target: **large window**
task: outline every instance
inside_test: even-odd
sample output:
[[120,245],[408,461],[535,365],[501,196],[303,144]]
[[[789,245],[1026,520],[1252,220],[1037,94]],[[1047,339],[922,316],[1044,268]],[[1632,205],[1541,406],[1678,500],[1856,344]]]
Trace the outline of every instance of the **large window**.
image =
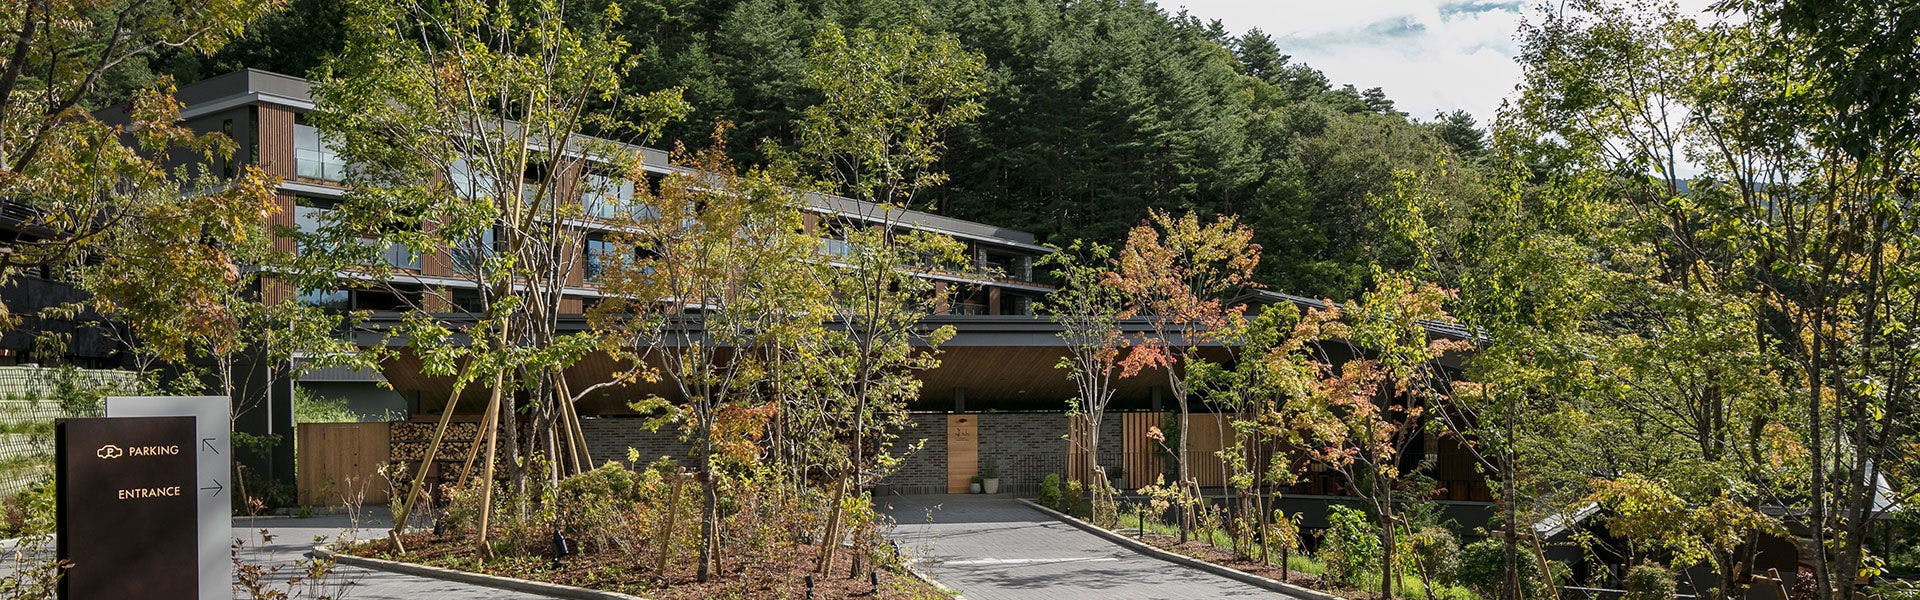
[[605,175],[589,173],[582,175],[577,184],[583,215],[605,219],[623,218],[631,206],[635,188],[632,181]]
[[999,276],[1010,280],[1032,281],[1032,258],[1028,256],[997,252],[981,249],[978,253],[978,261],[981,268],[994,272]]
[[589,238],[585,241],[584,272],[584,280],[592,282],[598,281],[612,265],[618,254],[618,244],[607,240],[595,238]]
[[487,198],[496,198],[500,195],[494,177],[483,169],[475,169],[468,158],[460,158],[453,163],[448,174],[449,181],[458,195],[469,200],[475,200]]
[[495,252],[496,244],[495,228],[482,228],[473,238],[468,240],[452,251],[452,262],[455,269],[462,273],[473,274],[482,263]]
[[[310,235],[317,233],[326,222],[332,211],[330,201],[305,197],[298,199],[294,212],[295,227],[301,234]],[[390,243],[379,249],[379,261],[393,268],[418,270],[420,266],[420,256],[398,243]],[[363,239],[362,243],[371,245],[376,244],[376,240]]]
[[333,311],[345,312],[352,309],[352,299],[349,291],[340,289],[320,289],[318,290],[305,290],[299,296],[299,301],[303,304]]
[[295,123],[294,128],[296,173],[299,177],[331,181],[342,181],[346,170],[344,161],[337,154],[334,141],[322,135],[318,129],[310,125]]

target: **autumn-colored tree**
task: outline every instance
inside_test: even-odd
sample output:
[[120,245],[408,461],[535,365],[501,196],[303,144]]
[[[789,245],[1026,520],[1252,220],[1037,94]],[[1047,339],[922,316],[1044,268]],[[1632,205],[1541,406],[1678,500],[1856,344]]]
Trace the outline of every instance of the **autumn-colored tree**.
[[[0,253],[0,285],[26,268],[46,268],[68,276],[94,295],[87,308],[101,309],[132,331],[135,353],[146,360],[180,361],[208,350],[223,354],[240,347],[242,324],[251,320],[232,293],[252,280],[243,267],[264,262],[265,219],[273,212],[272,178],[251,165],[231,170],[235,142],[223,134],[198,134],[183,124],[171,79],[160,78],[126,98],[101,97],[107,80],[163,50],[213,52],[243,32],[255,19],[284,5],[280,0],[220,0],[183,2],[22,0],[0,8],[0,194],[13,232]],[[0,305],[0,327],[10,326],[17,318]]]
[[1450,294],[1436,287],[1416,284],[1404,278],[1387,277],[1357,302],[1309,312],[1296,328],[1294,336],[1311,342],[1301,348],[1311,351],[1323,370],[1317,387],[1310,397],[1317,405],[1308,438],[1315,446],[1313,459],[1340,474],[1347,485],[1345,491],[1365,502],[1377,518],[1382,557],[1380,568],[1382,598],[1391,598],[1397,578],[1396,533],[1404,523],[1396,514],[1397,505],[1410,499],[1420,467],[1405,464],[1410,445],[1422,437],[1429,407],[1444,403],[1451,377],[1440,363],[1442,353],[1470,348],[1467,342],[1428,334],[1428,324],[1451,322],[1443,306]]
[[[1221,217],[1204,224],[1193,212],[1179,217],[1155,209],[1146,220],[1132,229],[1116,259],[1112,283],[1128,300],[1121,317],[1142,317],[1149,325],[1122,362],[1122,377],[1160,369],[1179,410],[1180,432],[1176,453],[1178,487],[1197,497],[1196,483],[1189,472],[1188,435],[1193,392],[1185,369],[1200,358],[1201,349],[1241,328],[1244,306],[1227,306],[1230,296],[1255,285],[1251,276],[1259,260],[1259,247],[1251,242],[1253,232],[1232,217]],[[1192,516],[1183,510],[1181,533],[1183,542],[1192,528]]]
[[1198,360],[1189,365],[1189,376],[1197,393],[1220,412],[1231,414],[1232,447],[1219,450],[1224,477],[1234,502],[1235,551],[1247,557],[1267,561],[1270,546],[1289,547],[1295,540],[1273,540],[1272,534],[1288,532],[1288,524],[1273,523],[1275,490],[1293,484],[1308,457],[1297,450],[1308,446],[1305,425],[1311,421],[1313,405],[1307,400],[1322,374],[1319,365],[1302,346],[1310,342],[1293,335],[1302,314],[1293,303],[1281,303],[1262,307],[1246,321],[1246,325],[1220,341],[1236,359],[1227,365]]
[[[553,448],[547,480],[588,468],[573,403],[587,390],[572,390],[563,371],[602,343],[593,332],[561,334],[555,324],[569,298],[570,278],[587,266],[582,219],[637,209],[622,191],[642,179],[640,151],[634,146],[592,141],[581,134],[643,137],[683,107],[676,93],[619,94],[620,75],[631,63],[630,43],[608,33],[621,14],[613,5],[576,29],[558,2],[499,3],[483,0],[425,4],[367,1],[348,4],[345,50],[327,63],[314,90],[317,107],[307,115],[347,165],[342,176],[349,189],[302,238],[302,289],[332,289],[340,272],[364,273],[363,280],[403,300],[400,323],[389,332],[419,359],[424,375],[454,378],[439,425],[395,520],[396,535],[404,525],[464,389],[477,382],[491,389],[481,432],[485,442],[476,477],[482,491],[477,542],[488,554],[492,491],[502,443],[520,514],[528,515],[526,457]],[[398,274],[421,259],[449,261],[461,282],[412,290]],[[531,421],[532,440],[520,440],[522,414]],[[624,121],[611,114],[639,114],[649,120]],[[444,320],[450,311],[466,318]]]

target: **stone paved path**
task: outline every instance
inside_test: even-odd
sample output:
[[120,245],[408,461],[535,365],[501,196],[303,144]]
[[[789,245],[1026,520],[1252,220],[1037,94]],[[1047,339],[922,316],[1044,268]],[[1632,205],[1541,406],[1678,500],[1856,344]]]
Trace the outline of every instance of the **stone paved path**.
[[1061,599],[1129,599],[1152,600],[1291,597],[1136,553],[1059,521],[1004,496],[939,495],[883,497],[881,508],[897,522],[893,536],[930,576],[958,590],[970,600]]
[[[345,516],[322,516],[311,518],[268,518],[262,519],[234,518],[234,535],[244,540],[243,558],[251,563],[266,565],[286,565],[279,579],[284,581],[287,574],[294,572],[292,565],[314,546],[316,537],[328,541],[355,533],[351,520]],[[547,597],[420,577],[377,571],[343,565],[336,568],[332,580],[354,582],[343,596],[352,600],[464,600],[468,599],[543,600]],[[380,537],[391,523],[384,511],[370,511],[361,521],[366,530],[356,532],[359,538]],[[265,528],[275,539],[262,545],[260,533]]]

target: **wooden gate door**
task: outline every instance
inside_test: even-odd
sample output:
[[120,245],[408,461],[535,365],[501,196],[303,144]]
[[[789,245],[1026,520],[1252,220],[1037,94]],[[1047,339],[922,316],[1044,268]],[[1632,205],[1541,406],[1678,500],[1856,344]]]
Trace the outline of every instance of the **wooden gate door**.
[[962,494],[969,493],[970,479],[978,473],[978,444],[977,427],[978,415],[973,414],[948,415],[947,430],[948,478],[948,494]]

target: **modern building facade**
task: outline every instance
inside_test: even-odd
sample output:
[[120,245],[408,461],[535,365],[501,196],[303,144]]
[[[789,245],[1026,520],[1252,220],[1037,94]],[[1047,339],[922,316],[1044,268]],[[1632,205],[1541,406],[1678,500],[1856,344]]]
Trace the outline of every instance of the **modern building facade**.
[[[809,222],[830,255],[836,247],[830,224],[868,221],[948,235],[965,243],[978,271],[930,275],[949,300],[926,322],[929,327],[953,325],[958,335],[941,348],[941,366],[923,374],[922,396],[912,404],[914,428],[902,435],[921,446],[884,485],[892,492],[959,492],[986,463],[998,465],[1004,489],[1031,490],[1044,475],[1083,468],[1088,458],[1072,451],[1072,440],[1085,435],[1064,412],[1075,387],[1055,365],[1066,354],[1056,324],[1035,315],[1036,305],[1052,290],[1033,264],[1050,250],[1028,233],[915,211],[881,212],[878,207],[847,198],[815,194],[808,199]],[[229,174],[249,164],[281,178],[274,225],[310,231],[346,192],[341,183],[347,166],[303,115],[314,108],[309,82],[297,77],[245,69],[179,89],[184,121],[195,130],[228,134],[239,149],[230,164],[216,166]],[[380,287],[297,290],[269,282],[259,292],[268,302],[295,298],[319,306],[380,312],[420,305],[425,298],[395,296],[426,293],[456,303],[473,283],[462,275],[461,256],[416,256],[400,246],[380,251],[395,279]],[[449,378],[423,376],[416,361],[403,355],[374,372],[316,370],[297,383],[311,393],[345,398],[366,414],[405,414],[412,418],[436,415],[451,391]],[[1125,487],[1149,485],[1164,464],[1145,431],[1160,424],[1170,406],[1161,376],[1152,373],[1121,381],[1110,417],[1103,425],[1100,464],[1123,471]],[[674,434],[646,432],[626,404],[652,390],[609,388],[580,403],[586,437],[597,458],[624,457],[629,447],[649,456],[684,453]],[[560,329],[586,328],[584,313],[599,296],[596,266],[607,247],[588,209],[575,272],[568,273]],[[1447,501],[1465,515],[1483,511],[1489,499],[1485,485],[1459,452],[1436,438],[1425,442],[1425,453],[1409,460],[1429,459],[1436,478],[1444,482]],[[1327,503],[1339,501],[1340,486],[1330,473],[1313,472],[1289,495],[1314,527]],[[593,188],[627,196],[677,170],[664,151],[640,147],[647,181],[594,180]],[[618,369],[607,356],[591,356],[568,374],[585,385]],[[1210,435],[1216,446],[1231,438],[1230,428],[1202,418],[1215,433],[1194,432],[1194,441]],[[1313,306],[1314,300],[1269,294],[1242,298],[1247,303],[1295,302]],[[1205,484],[1213,450],[1202,444],[1193,453]],[[1131,335],[1146,335],[1145,323],[1127,323]],[[278,250],[296,251],[293,239],[279,239]],[[377,334],[366,334],[361,343],[383,343]],[[1433,335],[1464,335],[1437,327]]]

